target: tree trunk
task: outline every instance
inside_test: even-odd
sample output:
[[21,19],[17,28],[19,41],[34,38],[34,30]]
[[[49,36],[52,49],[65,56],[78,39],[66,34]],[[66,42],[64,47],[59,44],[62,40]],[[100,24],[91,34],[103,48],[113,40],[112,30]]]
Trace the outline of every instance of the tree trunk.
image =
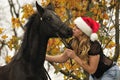
[[120,3],[119,0],[116,2],[116,7],[115,20],[115,41],[116,45],[115,50],[115,54],[113,58],[114,61],[117,61],[118,58],[120,53],[119,50],[119,37],[120,39],[119,34],[119,9],[120,5],[119,7]]

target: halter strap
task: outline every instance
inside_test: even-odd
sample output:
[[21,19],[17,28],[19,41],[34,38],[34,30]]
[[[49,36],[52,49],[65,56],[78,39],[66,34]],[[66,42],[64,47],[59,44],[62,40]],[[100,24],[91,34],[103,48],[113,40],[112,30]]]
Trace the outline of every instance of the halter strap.
[[52,80],[46,69],[44,67],[44,70],[49,79],[50,80]]

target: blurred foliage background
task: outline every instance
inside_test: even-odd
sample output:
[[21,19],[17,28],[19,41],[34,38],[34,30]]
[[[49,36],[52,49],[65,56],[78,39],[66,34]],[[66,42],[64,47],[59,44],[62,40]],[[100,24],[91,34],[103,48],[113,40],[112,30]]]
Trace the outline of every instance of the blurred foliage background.
[[[117,63],[120,67],[120,55],[119,57],[120,51],[120,42],[119,44],[120,38],[120,14],[120,1],[118,0],[38,0],[43,7],[44,7],[50,3],[51,3],[54,5],[56,14],[61,18],[63,22],[69,19],[70,20],[66,23],[71,27],[73,27],[74,26],[73,21],[76,17],[81,16],[88,16],[99,22],[101,26],[99,32],[98,30],[99,40],[104,50],[105,55],[117,62]],[[9,30],[0,25],[0,56],[4,58],[6,64],[9,63],[12,57],[12,56],[16,54],[16,53],[19,48],[22,41],[22,36],[19,36],[19,34],[23,35],[25,28],[24,26],[27,21],[27,20],[32,14],[36,12],[35,9],[35,3],[27,4],[21,6],[18,0],[8,0],[10,10],[9,11],[11,15],[10,21],[10,25],[11,27],[9,28],[12,33],[13,34],[7,33],[5,32]],[[87,79],[89,76],[85,74],[85,72],[78,64],[73,61],[73,65],[71,65],[70,60],[69,60],[64,63],[49,63],[48,66],[51,65],[55,68],[55,73],[56,75],[59,71],[60,72],[63,74],[64,74],[64,80],[89,80]],[[62,42],[58,38],[50,39],[48,43],[47,54],[52,55],[57,55],[62,54],[65,48]],[[9,51],[13,51],[13,55],[9,55]],[[0,22],[1,21],[4,19],[0,18]],[[2,55],[3,53],[4,55],[4,56]]]

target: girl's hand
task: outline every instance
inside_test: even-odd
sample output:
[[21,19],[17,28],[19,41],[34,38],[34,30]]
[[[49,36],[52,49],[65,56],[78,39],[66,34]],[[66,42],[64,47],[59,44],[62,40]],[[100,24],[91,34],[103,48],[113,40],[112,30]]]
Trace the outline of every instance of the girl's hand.
[[77,56],[76,55],[74,51],[70,49],[66,49],[64,52],[68,55],[67,56],[73,59]]

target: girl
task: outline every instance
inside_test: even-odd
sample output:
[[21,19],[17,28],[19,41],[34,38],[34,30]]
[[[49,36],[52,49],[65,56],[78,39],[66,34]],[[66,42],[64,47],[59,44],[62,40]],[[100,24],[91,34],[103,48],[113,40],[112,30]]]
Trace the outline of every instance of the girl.
[[117,65],[110,59],[103,54],[103,51],[101,46],[99,42],[97,41],[98,37],[96,33],[97,32],[99,28],[99,24],[95,21],[92,19],[88,17],[79,17],[74,20],[75,27],[73,29],[73,34],[74,38],[70,41],[71,47],[72,45],[73,50],[69,49],[66,49],[63,54],[54,56],[50,56],[48,55],[46,56],[46,60],[53,62],[64,62],[70,58],[75,60],[87,73],[92,75],[93,80],[120,80],[120,75],[120,71]]

